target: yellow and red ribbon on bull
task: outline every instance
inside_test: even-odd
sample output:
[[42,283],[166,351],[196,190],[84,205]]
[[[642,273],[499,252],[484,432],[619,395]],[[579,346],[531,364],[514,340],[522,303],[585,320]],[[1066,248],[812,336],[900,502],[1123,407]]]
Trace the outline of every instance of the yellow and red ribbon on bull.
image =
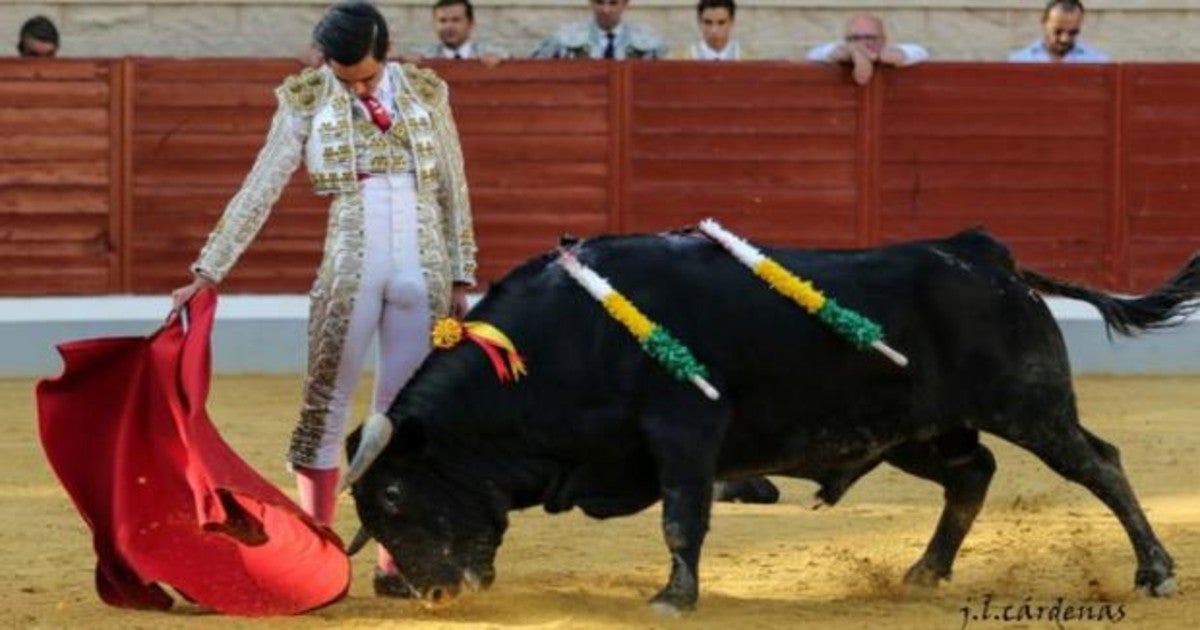
[[518,380],[528,372],[524,361],[509,338],[500,330],[487,322],[477,321],[461,322],[452,318],[444,318],[435,323],[431,336],[433,347],[441,349],[455,348],[464,338],[471,340],[481,348],[490,360],[502,384]]

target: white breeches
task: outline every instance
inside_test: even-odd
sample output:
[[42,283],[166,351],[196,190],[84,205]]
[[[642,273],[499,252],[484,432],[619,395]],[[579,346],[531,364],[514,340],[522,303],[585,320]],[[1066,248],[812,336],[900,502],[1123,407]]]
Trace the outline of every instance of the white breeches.
[[351,400],[372,342],[378,332],[379,348],[372,410],[383,414],[431,349],[429,298],[420,260],[415,181],[411,174],[374,175],[362,182],[364,213],[364,246],[361,280],[354,298],[335,381],[313,469],[337,468],[341,460],[343,435],[351,409]]

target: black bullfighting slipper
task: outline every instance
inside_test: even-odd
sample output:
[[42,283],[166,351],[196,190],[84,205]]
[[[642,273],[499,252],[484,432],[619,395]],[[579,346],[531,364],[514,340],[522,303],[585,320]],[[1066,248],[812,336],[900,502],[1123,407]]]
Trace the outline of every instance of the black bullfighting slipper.
[[373,574],[373,587],[375,595],[382,597],[405,598],[412,598],[414,594],[406,579],[397,573],[387,573],[376,567]]

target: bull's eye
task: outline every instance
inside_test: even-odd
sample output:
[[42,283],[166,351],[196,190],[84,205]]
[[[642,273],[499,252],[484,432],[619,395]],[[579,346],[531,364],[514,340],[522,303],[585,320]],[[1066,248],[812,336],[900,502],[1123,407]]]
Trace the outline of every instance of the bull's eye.
[[400,512],[400,504],[403,495],[398,485],[390,485],[384,489],[384,499],[382,506],[385,512],[391,516],[397,516]]

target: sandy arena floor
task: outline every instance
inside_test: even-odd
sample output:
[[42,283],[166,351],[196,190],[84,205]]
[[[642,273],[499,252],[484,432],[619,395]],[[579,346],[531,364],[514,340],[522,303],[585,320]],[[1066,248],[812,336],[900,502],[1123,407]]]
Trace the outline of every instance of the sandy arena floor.
[[[4,463],[0,487],[0,535],[6,567],[0,574],[0,626],[60,628],[340,627],[525,628],[963,628],[965,614],[981,614],[984,597],[990,594],[992,615],[1006,604],[1042,606],[1110,603],[1110,622],[1066,620],[1066,628],[1197,628],[1200,616],[1200,377],[1081,378],[1078,390],[1085,425],[1121,449],[1123,461],[1153,525],[1176,561],[1180,595],[1162,601],[1133,593],[1134,554],[1116,519],[1086,491],[1057,477],[1030,455],[989,437],[999,465],[988,501],[956,564],[954,580],[932,593],[904,593],[899,578],[923,548],[941,508],[940,488],[884,467],[864,479],[833,510],[809,510],[814,484],[783,479],[784,500],[777,506],[718,505],[701,564],[701,600],[699,612],[682,620],[660,619],[643,602],[662,585],[669,567],[655,508],[634,517],[599,523],[576,513],[551,517],[536,510],[516,514],[498,558],[496,585],[486,593],[465,597],[449,610],[428,611],[408,603],[377,599],[370,592],[371,553],[357,556],[350,598],[305,617],[255,621],[222,618],[184,605],[169,613],[127,612],[102,605],[93,590],[91,535],[54,478],[37,442],[32,379],[0,381],[0,450]],[[216,378],[209,409],[229,443],[270,479],[292,491],[281,460],[300,388],[300,377]],[[1052,621],[967,620],[969,628],[1054,628]],[[342,500],[337,529],[348,539],[356,524],[349,498]]]

